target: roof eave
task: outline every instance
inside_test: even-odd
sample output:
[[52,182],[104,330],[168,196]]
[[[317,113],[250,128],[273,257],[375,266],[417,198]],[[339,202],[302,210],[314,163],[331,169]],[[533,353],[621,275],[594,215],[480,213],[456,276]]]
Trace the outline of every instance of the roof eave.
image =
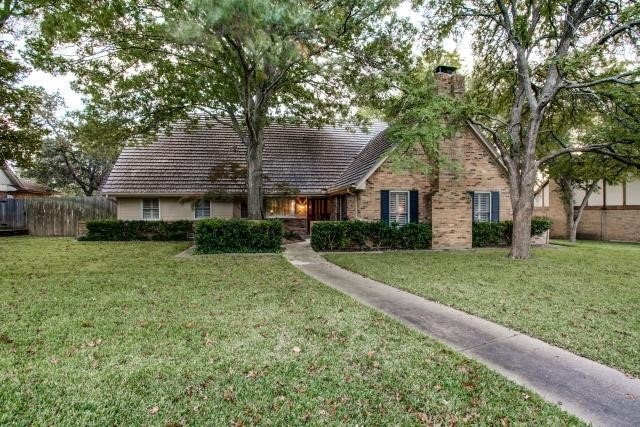
[[497,148],[493,144],[489,143],[486,139],[473,123],[469,120],[467,120],[467,124],[472,132],[485,148],[492,156],[498,165],[505,173],[508,177],[509,172],[501,157],[499,152]]

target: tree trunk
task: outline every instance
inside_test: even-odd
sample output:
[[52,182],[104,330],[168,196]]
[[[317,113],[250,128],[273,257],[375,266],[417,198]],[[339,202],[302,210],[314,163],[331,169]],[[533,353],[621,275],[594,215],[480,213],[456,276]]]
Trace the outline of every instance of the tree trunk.
[[574,208],[575,202],[573,195],[573,186],[572,181],[566,178],[562,178],[555,180],[559,187],[561,199],[563,203],[566,217],[566,224],[565,237],[571,242],[575,242],[576,236],[577,226]]
[[[582,216],[587,205],[588,200],[593,192],[598,188],[598,181],[596,180],[589,185],[577,212],[575,212],[575,207],[572,205],[571,210],[573,220],[571,226],[569,238],[570,242],[576,243],[577,237],[577,229],[581,220]],[[571,201],[573,205],[573,196],[571,197]]]
[[249,219],[264,219],[263,170],[262,166],[263,144],[261,136],[258,141],[252,141],[247,150],[247,188],[248,198],[247,203]]
[[512,245],[509,257],[513,259],[528,259],[530,255],[531,239],[531,224],[533,212],[533,186],[529,191],[526,190],[520,194],[517,201],[512,204],[513,208],[513,218]]
[[575,243],[577,239],[577,233],[578,223],[577,221],[573,221],[569,230],[569,241],[573,243]]

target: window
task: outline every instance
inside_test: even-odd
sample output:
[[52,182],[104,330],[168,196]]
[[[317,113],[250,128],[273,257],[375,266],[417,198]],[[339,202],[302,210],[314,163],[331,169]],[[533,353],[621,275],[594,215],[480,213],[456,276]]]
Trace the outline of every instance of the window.
[[295,204],[296,206],[295,199],[291,198],[268,198],[267,201],[267,217],[280,218],[296,218]]
[[199,200],[194,203],[194,215],[195,219],[207,218],[211,218],[211,205],[209,200]]
[[399,225],[404,225],[408,223],[409,206],[409,193],[406,191],[389,191],[389,223],[391,224],[395,223]]
[[473,195],[473,222],[491,222],[491,192],[475,192]]
[[144,198],[142,206],[142,219],[149,220],[156,219],[160,219],[159,198]]
[[348,218],[347,213],[348,202],[347,201],[347,195],[341,195],[336,198],[337,204],[337,220],[341,220],[340,221],[349,219]]

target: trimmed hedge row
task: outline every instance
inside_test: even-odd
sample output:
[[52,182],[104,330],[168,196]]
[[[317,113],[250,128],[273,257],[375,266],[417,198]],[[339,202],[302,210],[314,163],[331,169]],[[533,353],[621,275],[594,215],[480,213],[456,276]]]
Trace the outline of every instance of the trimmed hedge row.
[[280,252],[283,238],[283,226],[280,220],[209,219],[197,221],[195,228],[196,253],[244,253],[267,252]]
[[[473,247],[486,247],[509,246],[511,243],[513,225],[512,221],[503,221],[499,222],[474,222],[472,228],[472,243]],[[532,217],[531,232],[532,236],[540,234],[550,229],[551,225],[551,220],[546,217]]]
[[152,221],[134,220],[130,221],[114,220],[96,220],[87,222],[87,234],[78,238],[78,240],[91,241],[146,241],[150,240],[157,241],[182,241],[189,240],[189,237],[194,231],[193,221],[185,220],[181,220],[169,222],[161,221]]
[[401,227],[389,225],[382,222],[369,222],[352,220],[350,221],[323,221],[314,223],[311,235],[311,246],[316,251],[351,251],[393,249],[427,249],[431,246],[432,230],[430,224],[409,223]]

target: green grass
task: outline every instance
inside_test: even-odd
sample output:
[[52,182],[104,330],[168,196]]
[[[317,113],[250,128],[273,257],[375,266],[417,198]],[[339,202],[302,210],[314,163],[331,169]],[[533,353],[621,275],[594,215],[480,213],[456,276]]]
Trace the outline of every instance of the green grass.
[[173,256],[186,247],[178,243],[81,243],[67,239],[9,238],[0,240],[0,374],[0,425],[172,425],[329,424],[406,425],[422,423],[476,423],[498,425],[502,422],[555,425],[580,423],[525,389],[396,322],[307,277],[289,265],[281,255],[263,256],[218,255],[179,260]]
[[640,378],[640,245],[591,242],[570,246],[534,249],[532,260],[514,261],[507,259],[507,251],[502,249],[443,252],[364,254],[331,254],[326,256],[330,261],[359,273],[425,297],[503,324]]

